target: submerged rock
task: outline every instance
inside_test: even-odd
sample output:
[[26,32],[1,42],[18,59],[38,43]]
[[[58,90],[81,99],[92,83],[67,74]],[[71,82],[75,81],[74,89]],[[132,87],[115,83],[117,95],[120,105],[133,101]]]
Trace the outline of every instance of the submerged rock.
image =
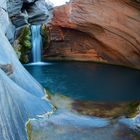
[[82,114],[91,116],[95,116],[105,118],[118,118],[122,116],[129,117],[127,118],[132,118],[136,116],[138,113],[139,115],[139,111],[138,109],[140,105],[140,102],[125,102],[113,103],[109,102],[111,103],[102,102],[84,101],[77,100],[73,102],[72,106],[73,110]]
[[51,97],[51,102],[56,108],[65,110],[70,111],[72,112],[81,114],[87,116],[96,116],[96,117],[112,119],[118,118],[124,116],[127,118],[135,118],[140,112],[140,101],[115,102],[106,102],[87,100],[73,99],[69,97],[57,93],[55,94],[50,94],[48,90],[47,92]]
[[[127,122],[131,123],[131,125],[126,125],[126,120],[118,119],[124,115],[129,114],[128,108],[128,103],[124,104],[110,104],[90,102],[88,101],[82,101],[80,102],[84,104],[80,106],[80,104],[76,101],[64,96],[57,94],[50,97],[52,102],[57,108],[56,112],[53,115],[48,118],[33,119],[29,121],[27,127],[29,140],[75,140],[79,139],[86,140],[101,140],[105,138],[105,139],[110,140],[129,140],[127,139],[134,140],[139,140],[140,137],[138,133],[132,129],[131,128],[132,124],[139,124],[139,123],[138,119],[132,122],[131,120],[127,119]],[[85,115],[83,112],[76,112],[76,109],[74,105],[78,104],[77,108],[81,109],[81,110],[85,111]],[[135,103],[131,106],[135,107],[139,104]],[[135,110],[134,108],[129,108],[130,109],[132,109],[131,112]],[[93,114],[88,114],[90,110]],[[98,115],[97,112],[101,112]],[[109,118],[104,118],[106,117],[111,117]],[[95,116],[99,116],[100,117],[95,117]]]

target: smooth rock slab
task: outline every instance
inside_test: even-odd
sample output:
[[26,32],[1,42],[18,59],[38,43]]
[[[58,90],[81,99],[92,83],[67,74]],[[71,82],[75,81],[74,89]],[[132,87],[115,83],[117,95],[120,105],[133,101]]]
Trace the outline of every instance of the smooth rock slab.
[[78,140],[76,139],[85,140],[133,140],[139,140],[140,138],[140,136],[138,134],[128,127],[120,123],[115,123],[117,122],[112,123],[104,119],[78,115],[79,114],[75,114],[65,111],[64,112],[58,111],[57,113],[52,116],[48,119],[31,120],[30,122],[32,127],[31,135],[30,136],[30,140]]
[[25,127],[25,123],[31,118],[36,118],[38,114],[39,115],[42,115],[46,113],[51,113],[52,111],[52,106],[46,101],[36,97],[37,96],[32,95],[20,87],[15,83],[0,69],[0,140],[27,140],[27,137]]

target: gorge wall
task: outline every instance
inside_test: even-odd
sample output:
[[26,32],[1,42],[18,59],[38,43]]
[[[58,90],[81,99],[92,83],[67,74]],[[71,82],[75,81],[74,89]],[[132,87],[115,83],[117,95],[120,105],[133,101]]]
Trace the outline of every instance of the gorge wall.
[[29,23],[32,24],[40,24],[47,21],[51,16],[50,15],[52,8],[52,4],[48,1],[42,0],[8,0],[7,3],[7,8],[8,14],[12,22],[16,27],[20,27],[24,25]]
[[[45,23],[50,20],[51,17],[52,5],[49,1],[41,0],[6,0],[1,0],[1,4],[2,6],[5,2],[6,3],[3,9],[6,13],[7,12],[8,17],[13,26],[12,29],[12,33],[9,38],[12,43],[21,31],[22,29],[22,28],[28,24],[40,24]],[[9,32],[8,31],[7,36],[9,36]],[[8,29],[9,31],[9,28]]]
[[[13,12],[17,12],[18,15],[22,12],[17,8],[21,9],[17,6],[20,5],[19,2],[23,3],[23,1],[17,0],[0,0],[0,140],[27,140],[27,132],[25,126],[28,120],[32,118],[37,118],[37,115],[40,115],[53,112],[53,107],[48,100],[43,98],[45,95],[44,89],[26,70],[19,61],[15,52],[9,41],[10,39],[10,41],[14,40],[14,36],[16,29],[17,26],[15,25],[13,20],[11,21],[12,17],[10,16],[9,9],[9,5],[13,11]],[[18,20],[16,23],[19,24]],[[15,14],[14,17],[16,16]]]
[[131,67],[140,69],[140,5],[139,1],[133,0],[85,0],[87,1],[79,0],[72,0],[65,5],[55,8],[53,14],[54,16],[51,22],[49,27],[50,35],[50,43],[48,51],[44,54],[46,59],[63,59],[91,61],[105,62],[111,64],[123,65]]

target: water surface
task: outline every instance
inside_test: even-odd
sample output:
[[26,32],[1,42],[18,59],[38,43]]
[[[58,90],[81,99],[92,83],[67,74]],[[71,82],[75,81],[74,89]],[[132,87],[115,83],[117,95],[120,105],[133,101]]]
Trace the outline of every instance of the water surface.
[[45,65],[37,66],[33,65],[29,66],[26,66],[26,68],[44,87],[48,88],[51,92],[55,93],[59,93],[65,95],[74,99],[86,100],[99,101],[126,101],[139,100],[140,98],[140,71],[122,67],[110,65],[92,63],[80,62],[58,62],[54,63],[50,63],[50,65]]
[[56,112],[49,118],[43,118],[35,120],[30,120],[30,125],[32,129],[28,130],[30,138],[34,140],[78,140],[76,139],[85,140],[139,140],[140,138],[140,134],[138,130],[136,131],[137,126],[140,122],[135,119],[131,119],[125,118],[125,116],[130,117],[136,116],[139,104],[139,101],[130,103],[130,101],[135,101],[140,99],[140,71],[135,70],[117,66],[98,64],[93,63],[71,62],[55,62],[44,65],[30,65],[26,66],[27,70],[45,87],[52,93],[51,97],[51,101],[53,105],[57,107]]

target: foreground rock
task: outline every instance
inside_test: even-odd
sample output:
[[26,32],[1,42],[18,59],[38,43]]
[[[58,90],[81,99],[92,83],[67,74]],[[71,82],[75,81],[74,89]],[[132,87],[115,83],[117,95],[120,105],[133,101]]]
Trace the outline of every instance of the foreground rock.
[[[140,138],[139,133],[133,130],[135,129],[130,129],[135,123],[139,124],[137,121],[136,123],[134,119],[121,119],[120,121],[119,117],[123,115],[122,112],[123,110],[123,114],[127,109],[127,104],[119,105],[121,104],[106,104],[82,101],[78,102],[67,97],[61,95],[55,94],[57,95],[51,96],[51,100],[53,103],[57,108],[57,110],[54,115],[53,115],[48,119],[43,118],[43,119],[34,120],[30,120],[29,125],[28,132],[30,140],[48,140],[46,139],[53,140],[75,140],[79,139],[86,140],[101,140],[105,138],[107,140],[139,140]],[[78,112],[73,107],[73,105],[77,106]],[[131,123],[131,126],[130,126],[126,123]],[[99,111],[100,115],[96,113]],[[89,114],[89,112],[93,113],[94,114]],[[94,117],[96,116],[100,116],[100,118],[98,117]],[[105,117],[109,117],[110,118],[105,118]],[[108,116],[112,116],[111,118]],[[126,108],[126,110],[123,109]],[[132,110],[135,108],[131,109]]]
[[51,41],[49,50],[45,54],[47,59],[68,59],[92,61],[96,61],[108,63],[113,64],[129,66],[131,67],[140,69],[140,3],[133,0],[121,0],[117,1],[115,0],[93,1],[89,0],[85,1],[79,0],[71,0],[71,2],[66,5],[60,7],[56,7],[54,11],[54,17],[51,23],[50,30],[50,37]]
[[37,115],[43,115],[43,114],[52,112],[52,109],[49,103],[44,100],[43,100],[40,98],[38,98],[25,90],[19,86],[13,81],[0,69],[0,111],[1,109],[0,118],[0,140],[27,140],[27,137],[25,127],[25,123],[31,118],[37,118]]
[[1,6],[0,9],[0,42],[0,140],[27,140],[27,133],[25,127],[26,122],[31,118],[37,118],[39,114],[40,115],[52,113],[53,109],[52,105],[46,100],[42,99],[43,96],[44,98],[44,90],[42,86],[29,74],[21,64],[18,59],[9,41],[11,36],[9,35],[14,35],[13,26],[10,19],[7,11],[7,7],[6,0],[1,0],[3,1],[0,1]]

